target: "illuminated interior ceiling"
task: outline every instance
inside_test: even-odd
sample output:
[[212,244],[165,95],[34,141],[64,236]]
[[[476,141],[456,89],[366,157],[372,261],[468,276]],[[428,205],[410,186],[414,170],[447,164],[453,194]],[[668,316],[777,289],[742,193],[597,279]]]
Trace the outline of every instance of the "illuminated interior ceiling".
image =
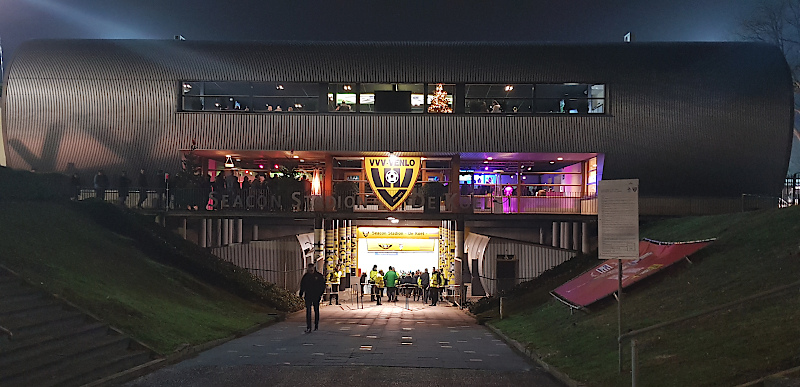
[[[459,153],[461,170],[487,171],[502,170],[506,172],[532,172],[553,171],[579,162],[588,160],[598,155],[597,153],[513,153],[491,152]],[[324,163],[327,155],[331,154],[338,160],[357,160],[363,157],[387,156],[390,151],[344,152],[299,151],[267,150],[228,150],[198,149],[193,152],[199,157],[224,162],[227,156],[231,156],[240,166],[254,168],[258,163],[287,165],[312,168]],[[391,152],[400,157],[425,157],[431,159],[448,160],[457,154],[451,153]],[[180,150],[185,153],[190,150]]]

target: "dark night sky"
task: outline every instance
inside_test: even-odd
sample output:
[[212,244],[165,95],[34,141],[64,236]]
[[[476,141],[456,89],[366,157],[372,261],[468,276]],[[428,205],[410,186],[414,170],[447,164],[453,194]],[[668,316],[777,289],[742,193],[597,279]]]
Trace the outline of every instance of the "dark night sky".
[[21,42],[37,38],[170,39],[178,33],[191,40],[304,40],[477,41],[590,42],[620,41],[626,32],[633,31],[637,41],[704,41],[735,40],[738,20],[749,13],[756,0],[539,0],[494,1],[418,0],[325,1],[217,0],[0,0],[0,30],[6,67]]

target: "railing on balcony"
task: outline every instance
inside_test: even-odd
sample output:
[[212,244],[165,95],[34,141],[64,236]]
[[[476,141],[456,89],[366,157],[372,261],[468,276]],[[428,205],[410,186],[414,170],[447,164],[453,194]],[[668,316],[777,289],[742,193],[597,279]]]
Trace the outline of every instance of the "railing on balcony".
[[[299,191],[285,197],[271,194],[269,190],[209,192],[198,189],[170,189],[160,194],[158,190],[148,190],[147,198],[142,204],[143,209],[155,209],[199,211],[232,211],[243,210],[261,212],[349,212],[360,213],[391,212],[370,192],[362,192],[349,196],[302,195]],[[501,196],[490,194],[445,194],[438,200],[413,194],[393,212],[408,213],[459,213],[482,214],[556,214],[597,215],[597,195],[581,196],[550,192],[542,196]],[[743,194],[738,197],[717,198],[713,197],[654,197],[644,196],[639,198],[639,215],[662,216],[707,215],[783,207],[792,204],[781,198]],[[105,190],[104,200],[131,208],[137,207],[140,197],[139,190],[131,190],[125,202],[121,202],[117,190]],[[93,189],[80,189],[77,195],[78,201],[97,197]]]

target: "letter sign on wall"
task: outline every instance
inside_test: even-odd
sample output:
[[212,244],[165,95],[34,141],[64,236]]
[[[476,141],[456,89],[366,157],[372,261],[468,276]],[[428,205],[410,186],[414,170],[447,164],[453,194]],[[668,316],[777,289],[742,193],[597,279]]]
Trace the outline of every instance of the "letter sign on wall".
[[391,211],[399,207],[406,199],[410,194],[413,187],[417,180],[420,171],[421,159],[418,157],[365,157],[364,162],[364,168],[366,172],[368,182],[380,201]]

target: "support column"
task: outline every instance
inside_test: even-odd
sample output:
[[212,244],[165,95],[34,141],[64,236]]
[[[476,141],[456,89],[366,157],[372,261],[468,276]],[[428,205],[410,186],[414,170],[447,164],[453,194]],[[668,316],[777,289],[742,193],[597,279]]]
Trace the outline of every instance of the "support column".
[[225,246],[229,244],[229,219],[221,219],[221,242],[220,246]]
[[[462,272],[463,266],[467,260],[466,258],[464,242],[465,240],[465,224],[463,218],[458,218],[455,222],[455,273],[455,283],[459,285],[463,289],[464,286]],[[463,303],[463,300],[459,301]]]
[[[313,254],[313,263],[319,262],[324,260],[324,237],[323,218],[320,216],[316,216],[314,223],[314,231]],[[306,266],[310,262],[306,262]]]
[[256,223],[254,223],[252,227],[252,241],[258,241],[259,239],[259,225]]
[[324,211],[333,211],[335,207],[335,203],[333,207],[329,207],[330,204],[328,200],[333,197],[333,157],[330,155],[326,155],[325,160],[325,164],[324,183],[322,188],[323,194],[323,205]]
[[221,218],[217,218],[216,220],[215,218],[214,237],[214,247],[218,247],[222,246],[223,239],[222,236],[223,235],[222,230],[222,225],[223,223]]
[[186,217],[182,218],[181,233],[182,236],[186,241],[187,237],[187,229],[188,229],[187,225],[188,221]]
[[201,218],[203,219],[200,219],[200,225],[199,229],[198,242],[199,246],[204,248],[207,247],[207,240],[208,236],[207,221],[205,218]]
[[573,222],[572,225],[572,247],[571,249],[575,251],[579,251],[580,249],[580,223],[578,222]]
[[561,242],[560,247],[563,249],[568,249],[569,247],[570,234],[569,236],[570,229],[570,222],[561,222]]
[[214,227],[213,229],[214,224],[213,219],[206,219],[205,222],[206,222],[207,234],[206,247],[212,247],[215,239],[214,234]]
[[558,222],[553,222],[552,225],[552,238],[551,243],[552,247],[558,247],[559,245],[559,235],[560,223]]
[[243,220],[242,218],[238,218],[237,220],[236,218],[236,226],[235,243],[243,243]]
[[582,224],[581,241],[581,249],[582,253],[587,254],[589,253],[589,239],[588,226],[588,222],[583,222]]
[[463,212],[463,211],[460,205],[460,184],[459,180],[460,164],[460,154],[457,154],[452,157],[450,165],[449,188],[448,196],[451,200],[444,202],[450,205],[449,211],[454,212]]
[[539,244],[544,245],[545,243],[545,234],[544,229],[545,228],[541,227],[539,229]]

